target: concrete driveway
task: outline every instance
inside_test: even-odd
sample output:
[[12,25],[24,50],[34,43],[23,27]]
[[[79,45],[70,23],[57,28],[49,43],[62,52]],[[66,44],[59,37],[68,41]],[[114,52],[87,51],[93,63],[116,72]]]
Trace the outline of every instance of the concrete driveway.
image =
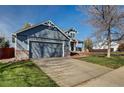
[[84,84],[79,85],[78,87],[82,87],[80,86],[85,87],[83,86],[88,87],[124,87],[124,67],[122,67],[120,68],[115,70],[101,76],[97,78],[91,80]]
[[51,58],[47,59],[37,59],[32,61],[38,66],[50,77],[60,86],[65,87],[71,87],[78,86],[82,85],[81,86],[86,83],[92,79],[96,78],[109,72],[113,70],[112,69],[98,65],[82,61],[76,59],[68,58]]

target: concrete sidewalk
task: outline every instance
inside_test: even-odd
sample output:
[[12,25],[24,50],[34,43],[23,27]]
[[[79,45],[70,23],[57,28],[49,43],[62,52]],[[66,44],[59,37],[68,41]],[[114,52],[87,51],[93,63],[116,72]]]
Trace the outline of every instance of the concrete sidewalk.
[[90,80],[94,78],[98,77],[111,71],[112,71],[112,69],[98,65],[82,61],[76,59],[68,58],[52,58],[48,59],[37,59],[32,61],[40,68],[55,81],[56,81],[56,82],[59,86],[66,87],[78,86],[81,85],[81,87],[83,83],[85,83]]
[[124,67],[122,67],[106,74],[99,77],[95,79],[93,79],[90,81],[84,84],[79,85],[79,87],[82,86],[91,87],[95,86],[93,87],[124,87]]

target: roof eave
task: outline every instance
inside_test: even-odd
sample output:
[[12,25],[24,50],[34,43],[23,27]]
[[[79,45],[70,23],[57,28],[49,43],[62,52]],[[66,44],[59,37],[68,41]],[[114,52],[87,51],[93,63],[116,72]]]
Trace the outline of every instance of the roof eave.
[[[15,36],[19,33],[26,31],[35,27],[42,25],[49,26],[46,24],[44,24],[45,22],[38,24],[30,27],[22,30],[20,31],[14,32],[13,35]],[[66,38],[70,40],[70,38],[66,35],[64,31],[63,31],[57,26],[51,21],[49,20],[52,24],[54,24],[54,28],[55,26]]]

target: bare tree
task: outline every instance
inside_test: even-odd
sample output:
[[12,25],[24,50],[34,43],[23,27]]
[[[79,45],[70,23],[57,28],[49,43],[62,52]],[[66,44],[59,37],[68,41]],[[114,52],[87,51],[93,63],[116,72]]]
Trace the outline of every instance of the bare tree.
[[104,5],[95,6],[94,4],[93,6],[89,6],[88,9],[89,16],[90,16],[88,21],[96,28],[96,30],[94,34],[94,36],[97,36],[97,38],[104,38],[103,41],[104,41],[103,44],[107,44],[108,47],[107,52],[107,57],[110,57],[111,53],[110,54],[111,50],[111,43],[115,41],[121,40],[124,36],[124,16],[123,7],[121,6]]
[[21,28],[24,29],[29,28],[33,25],[30,23],[25,23],[23,27]]
[[10,47],[10,45],[9,40],[5,40],[5,37],[0,37],[0,48],[6,48]]
[[91,51],[93,47],[93,43],[91,39],[90,38],[86,38],[88,39],[84,40],[84,46],[85,50],[88,49],[88,51]]

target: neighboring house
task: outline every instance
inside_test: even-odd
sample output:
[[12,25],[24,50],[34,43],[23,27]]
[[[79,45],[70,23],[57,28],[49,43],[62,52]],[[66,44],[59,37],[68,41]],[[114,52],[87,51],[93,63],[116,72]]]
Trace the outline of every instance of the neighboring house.
[[[105,45],[102,44],[102,43],[98,43],[92,48],[95,49],[107,49],[108,48],[107,44]],[[120,43],[121,42],[112,42],[111,44],[111,48],[112,48],[114,52],[116,52]]]
[[[34,25],[28,28],[21,30],[17,32],[13,33],[13,40],[15,44],[15,54],[17,58],[24,58],[22,59],[29,58],[40,58],[57,57],[65,57],[70,55],[70,51],[75,51],[76,47],[74,44],[73,47],[71,41],[76,39],[74,39],[74,35],[76,34],[71,34],[69,33],[74,31],[69,31],[65,32],[63,31],[59,28],[52,22],[50,21],[48,21],[37,25]],[[73,36],[73,39],[72,38]]]
[[123,44],[124,42],[124,36],[119,42],[118,40],[118,44]]

